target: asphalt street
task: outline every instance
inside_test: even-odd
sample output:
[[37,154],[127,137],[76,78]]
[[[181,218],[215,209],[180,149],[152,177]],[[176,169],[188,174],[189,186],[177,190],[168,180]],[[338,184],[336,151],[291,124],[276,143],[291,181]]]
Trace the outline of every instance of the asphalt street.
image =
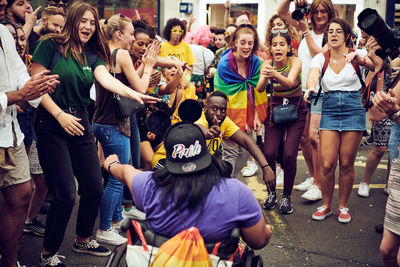
[[[265,218],[273,226],[273,236],[269,245],[256,253],[262,255],[265,266],[380,266],[379,246],[382,236],[374,231],[375,225],[383,222],[385,208],[386,196],[383,192],[383,188],[386,181],[386,173],[387,155],[385,155],[372,179],[370,198],[361,198],[357,196],[357,188],[363,177],[366,158],[372,146],[361,146],[358,152],[355,169],[356,175],[353,191],[349,201],[349,206],[352,217],[351,223],[342,224],[337,221],[338,189],[335,189],[333,204],[333,215],[323,221],[312,221],[311,216],[322,201],[310,202],[301,198],[302,191],[293,190],[292,201],[295,211],[289,215],[281,215],[278,210],[268,211],[264,210]],[[75,236],[76,207],[75,207],[67,230],[65,238],[59,253],[67,258],[62,261],[69,266],[85,267],[90,266],[104,266],[108,258],[77,254],[72,251],[72,246]],[[43,239],[36,236],[24,235],[20,247],[20,262],[27,266],[35,266],[38,262]],[[266,189],[259,172],[257,176],[246,178],[238,177],[251,188],[261,205],[266,197]],[[299,183],[309,176],[304,159],[300,152],[298,158],[298,166],[295,184]],[[282,194],[281,186],[277,192],[279,201]],[[40,214],[41,220],[45,220],[44,216]]]

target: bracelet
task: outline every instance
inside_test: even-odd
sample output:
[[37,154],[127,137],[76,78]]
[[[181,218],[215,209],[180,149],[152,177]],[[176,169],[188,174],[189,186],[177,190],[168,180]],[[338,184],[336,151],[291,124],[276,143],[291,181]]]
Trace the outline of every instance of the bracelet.
[[309,29],[308,31],[304,32],[303,34],[303,38],[309,35],[310,33]]
[[394,123],[400,116],[400,110],[398,110],[398,111],[390,115],[389,117]]
[[57,120],[59,116],[59,115],[65,111],[62,110],[60,111],[59,111],[55,117]]
[[267,163],[261,167],[261,169],[265,169],[264,168],[269,166],[269,164]]
[[111,165],[112,166],[118,164],[120,164],[120,162],[118,161],[115,161],[111,162],[108,166],[108,172],[110,172]]

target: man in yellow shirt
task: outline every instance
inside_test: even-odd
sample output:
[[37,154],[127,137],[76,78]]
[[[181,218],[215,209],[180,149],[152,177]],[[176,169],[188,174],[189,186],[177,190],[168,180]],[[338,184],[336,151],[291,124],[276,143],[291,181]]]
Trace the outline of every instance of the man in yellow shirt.
[[[264,155],[254,141],[237,126],[230,118],[226,116],[226,112],[228,99],[226,95],[219,91],[214,91],[209,97],[202,116],[196,123],[202,130],[207,140],[207,148],[213,155],[219,147],[223,138],[232,140],[247,150],[257,161],[263,172],[263,178],[267,186],[268,191],[272,189],[275,190],[275,175],[267,162]],[[157,168],[162,166],[159,161],[165,157],[165,148],[162,146],[154,155],[152,164],[153,168],[158,164]]]

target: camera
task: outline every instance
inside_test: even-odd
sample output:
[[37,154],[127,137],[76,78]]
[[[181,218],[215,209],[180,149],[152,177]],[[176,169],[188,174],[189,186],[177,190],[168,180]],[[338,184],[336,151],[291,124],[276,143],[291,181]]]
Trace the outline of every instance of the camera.
[[379,15],[375,9],[367,8],[360,13],[358,17],[358,27],[368,34],[374,37],[382,48],[376,51],[376,54],[383,59],[388,56],[393,59],[399,56],[400,36],[400,30],[396,28],[390,28],[385,22]]
[[291,15],[293,19],[299,21],[305,16],[309,14],[310,10],[310,8],[306,5],[308,4],[304,4],[301,6],[297,6],[297,4],[294,11],[293,11]]

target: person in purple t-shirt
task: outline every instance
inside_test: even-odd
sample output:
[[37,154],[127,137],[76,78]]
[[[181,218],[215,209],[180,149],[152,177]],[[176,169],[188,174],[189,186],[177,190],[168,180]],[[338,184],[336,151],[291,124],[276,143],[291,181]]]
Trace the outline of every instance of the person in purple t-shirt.
[[206,243],[214,242],[228,238],[235,227],[239,227],[242,239],[253,249],[261,249],[267,245],[272,234],[271,226],[265,223],[259,203],[248,187],[236,179],[228,178],[231,171],[230,166],[211,155],[207,149],[204,135],[198,126],[188,122],[180,122],[170,127],[165,134],[164,143],[167,155],[165,167],[154,172],[142,172],[129,165],[121,165],[116,155],[108,156],[104,163],[104,167],[116,178],[130,187],[133,199],[138,209],[145,212],[149,228],[161,235],[170,238],[187,228],[193,226],[197,227]]

